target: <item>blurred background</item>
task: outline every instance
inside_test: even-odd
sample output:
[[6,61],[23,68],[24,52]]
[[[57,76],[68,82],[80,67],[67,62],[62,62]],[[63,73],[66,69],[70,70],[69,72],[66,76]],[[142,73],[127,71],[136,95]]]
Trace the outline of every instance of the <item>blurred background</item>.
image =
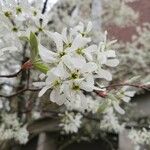
[[[119,83],[135,76],[140,76],[135,82],[144,84],[150,81],[150,0],[49,0],[47,6],[47,15],[49,19],[47,26],[48,30],[61,32],[64,27],[72,27],[76,25],[80,22],[87,24],[91,20],[93,24],[92,35],[94,42],[98,44],[101,35],[106,29],[108,32],[109,40],[117,39],[117,43],[113,47],[117,52],[118,57],[120,61],[119,67],[112,70],[113,76],[112,84],[115,83]],[[105,130],[98,133],[94,124],[91,128],[86,123],[86,128],[80,132],[83,136],[78,135],[61,135],[57,130],[56,122],[59,121],[52,117],[52,118],[45,117],[44,119],[40,119],[32,123],[28,128],[32,135],[28,143],[22,146],[13,142],[10,145],[10,141],[5,142],[1,142],[0,150],[58,150],[57,146],[59,145],[59,150],[92,150],[134,150],[135,148],[134,142],[127,136],[133,125],[140,129],[146,128],[148,133],[149,131],[150,120],[150,94],[148,90],[143,90],[139,89],[137,93],[130,103],[125,108],[128,113],[123,116],[117,116],[121,122],[122,120],[126,121],[129,126],[121,133],[116,132],[112,132]],[[50,108],[55,110],[56,106],[51,104],[47,99],[48,95],[42,96],[42,103],[37,97],[37,93],[25,93],[16,98],[12,98],[11,102],[6,100],[5,98],[0,98],[0,109],[4,108],[9,111],[10,107],[14,109],[17,107],[16,104],[16,99],[30,99],[30,104],[27,105],[25,100],[20,102],[18,105],[20,110],[24,109],[24,105],[30,106],[34,109],[40,104],[40,108],[48,109]],[[15,72],[19,69],[22,62],[22,54],[11,54],[4,58],[0,59],[0,74],[7,74]],[[9,94],[16,88],[23,88],[25,75],[27,77],[27,72],[21,75],[21,80],[17,78],[13,79],[0,79],[0,93]],[[149,143],[143,144],[138,150],[149,150],[150,138],[149,136]],[[27,114],[30,116],[39,117],[37,111]],[[34,72],[32,82],[38,79],[36,72]],[[49,46],[48,39],[42,42]],[[33,0],[30,2],[34,6],[37,2]],[[28,59],[28,54],[26,54],[24,62]],[[3,47],[3,41],[0,41],[0,46]],[[42,114],[43,115],[48,116],[47,112]],[[5,42],[7,43],[7,38]],[[9,58],[14,58],[13,60]]]

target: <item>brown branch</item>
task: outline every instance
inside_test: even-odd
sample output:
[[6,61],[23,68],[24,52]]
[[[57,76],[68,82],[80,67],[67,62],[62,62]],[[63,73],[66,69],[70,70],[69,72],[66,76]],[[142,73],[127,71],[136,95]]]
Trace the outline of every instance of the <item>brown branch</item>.
[[137,84],[123,83],[119,83],[121,84],[114,84],[104,87],[101,88],[106,88],[106,89],[118,87],[123,86],[129,86],[137,88],[141,88],[145,90],[150,90],[150,87],[145,85]]
[[45,13],[47,8],[48,0],[45,0],[42,11],[42,15],[43,14]]
[[27,91],[36,92],[42,89],[36,89],[26,88],[21,90],[20,90],[17,92],[11,95],[0,95],[0,97],[9,98],[11,98],[23,93]]
[[15,88],[17,87],[9,83],[1,83],[0,86],[0,88],[4,86],[7,86]]
[[0,78],[10,78],[17,77],[22,71],[22,67],[19,71],[13,74],[9,75],[0,75]]
[[28,69],[27,72],[27,88],[29,88],[30,80],[30,69]]

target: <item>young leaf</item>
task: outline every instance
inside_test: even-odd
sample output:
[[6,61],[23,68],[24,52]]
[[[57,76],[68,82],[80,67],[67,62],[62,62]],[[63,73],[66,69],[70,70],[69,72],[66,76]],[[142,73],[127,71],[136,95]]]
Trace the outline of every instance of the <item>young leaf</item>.
[[46,74],[49,69],[44,63],[41,62],[43,61],[37,61],[39,62],[34,62],[33,65],[35,68],[45,74]]
[[36,36],[32,31],[30,34],[30,39],[31,53],[31,59],[34,60],[38,57],[38,52],[39,54],[38,49],[38,41]]

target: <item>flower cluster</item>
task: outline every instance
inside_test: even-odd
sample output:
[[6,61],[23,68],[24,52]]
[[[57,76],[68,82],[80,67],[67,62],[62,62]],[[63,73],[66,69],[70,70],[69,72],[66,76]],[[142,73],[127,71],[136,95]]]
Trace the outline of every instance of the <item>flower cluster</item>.
[[127,103],[132,99],[130,98],[134,96],[136,92],[135,90],[130,90],[132,89],[128,86],[125,86],[123,87],[119,90],[118,91],[112,90],[108,95],[108,99],[107,99],[111,106],[113,106],[115,110],[121,114],[125,114],[125,112],[120,106],[121,102],[123,101]]
[[[46,2],[35,1],[31,4],[26,0],[9,0],[5,1],[0,1],[0,18],[1,22],[0,27],[0,62],[7,63],[6,60],[10,60],[11,65],[4,66],[0,66],[1,73],[1,77],[5,79],[0,81],[1,86],[0,97],[4,97],[0,101],[0,110],[13,112],[10,110],[13,109],[16,113],[19,109],[19,119],[16,114],[2,114],[2,117],[0,127],[0,141],[13,139],[21,144],[25,144],[28,140],[29,133],[27,130],[27,126],[20,122],[25,120],[27,121],[31,120],[38,124],[35,120],[43,121],[43,117],[49,114],[61,114],[55,116],[60,119],[59,127],[63,129],[64,133],[77,133],[82,124],[83,129],[91,133],[94,126],[94,131],[91,135],[93,136],[98,130],[120,132],[124,128],[124,124],[120,123],[114,110],[122,114],[126,113],[121,106],[122,102],[129,102],[135,93],[131,88],[122,83],[121,88],[116,86],[113,89],[113,85],[109,85],[109,82],[113,79],[109,68],[116,67],[119,63],[115,51],[112,47],[116,42],[116,40],[110,41],[107,38],[107,32],[103,33],[99,36],[98,36],[100,25],[96,20],[101,14],[97,14],[97,10],[101,10],[101,3],[91,2],[91,0],[86,1],[88,6],[92,6],[89,10],[93,9],[90,18],[94,19],[93,24],[98,31],[94,32],[95,37],[91,36],[91,31],[93,26],[91,22],[87,23],[86,27],[81,21],[77,26],[69,28],[64,28],[61,33],[49,31],[51,21],[51,14],[46,14]],[[131,22],[131,19],[136,20],[138,15],[129,7],[125,4],[134,0],[116,0],[109,4],[109,0],[104,0],[104,16],[107,21],[110,20],[118,25],[127,24],[123,21]],[[78,6],[84,5],[84,1],[75,7],[75,10],[68,10],[67,5],[62,8],[63,12],[65,7],[67,14],[72,12],[71,16],[78,16]],[[139,34],[141,34],[142,39],[136,40],[147,48],[149,48],[149,41],[143,43],[144,37],[149,35],[145,34],[147,31],[142,34],[141,30],[139,30]],[[9,98],[14,97],[15,96],[14,103],[18,103],[18,99],[23,101],[16,106],[9,106]],[[44,102],[35,96],[32,96],[32,92],[37,92],[40,88],[38,95],[40,97],[45,94]],[[13,73],[20,68],[20,64],[22,64],[20,71],[14,77],[10,82],[6,77],[12,77]],[[72,24],[76,24],[77,20],[68,18],[69,22],[66,18],[65,23],[70,22]],[[66,13],[58,13],[62,21]],[[46,92],[49,92],[49,98],[51,102],[47,101]],[[74,4],[67,0],[70,5],[76,4],[76,0],[73,0]],[[57,26],[54,21],[53,25],[55,25],[54,29],[59,27],[61,23]],[[32,85],[32,81],[34,81],[33,85],[39,88],[34,88]],[[14,52],[14,54],[10,56],[10,52]],[[39,77],[39,71],[43,73]],[[89,120],[89,126],[85,125]],[[97,5],[100,9],[95,9]],[[98,122],[98,127],[94,124]],[[107,3],[107,7],[105,7],[105,3]],[[58,23],[58,19],[54,20]],[[57,111],[53,110],[57,107]],[[10,75],[7,75],[10,70]],[[80,17],[76,17],[80,20]],[[19,95],[23,93],[20,97]]]
[[140,130],[133,129],[130,131],[128,136],[130,139],[135,145],[135,150],[139,150],[140,148],[140,146],[145,145],[149,145],[150,141],[150,133],[147,129],[143,128],[144,129]]
[[83,106],[83,102],[79,99],[72,99],[72,101],[67,101],[66,100],[65,105],[67,109],[68,110],[72,111],[73,110],[78,111],[84,113],[85,111],[88,112],[92,112],[94,114],[97,112],[100,106],[100,102],[102,101],[96,99],[96,100],[94,99],[90,96],[86,96],[86,101],[85,101]]
[[1,49],[0,56],[6,51],[13,51],[17,49],[19,50],[17,51],[21,51],[22,47],[22,45],[20,42],[20,38],[22,38],[29,35],[31,31],[39,34],[44,33],[46,31],[46,27],[49,19],[50,19],[50,15],[49,17],[46,17],[46,12],[45,15],[42,11],[42,8],[40,8],[42,1],[40,2],[39,0],[36,4],[36,6],[31,5],[28,1],[28,0],[23,1],[21,0],[19,2],[14,0],[7,0],[9,1],[4,1],[0,2],[0,19],[2,22],[0,26],[0,38],[9,39],[11,42],[12,43],[8,46],[10,47],[3,47],[5,48]]
[[16,115],[17,114],[3,114],[2,117],[1,123],[2,122],[0,125],[0,139],[1,141],[14,139],[15,140],[21,144],[23,144],[27,143],[28,139],[29,133],[26,128],[26,125],[23,126],[19,121]]
[[103,118],[100,123],[100,128],[101,130],[105,130],[106,132],[106,130],[112,132],[112,131],[117,133],[120,132],[124,129],[124,124],[120,124],[118,120],[118,118],[115,114],[112,107],[109,108],[109,110],[108,108],[104,114]]
[[62,128],[65,132],[65,133],[69,134],[70,133],[77,133],[79,128],[80,128],[82,121],[81,123],[82,115],[79,113],[75,114],[74,112],[68,113],[70,112],[65,112],[65,114],[60,114],[60,116],[62,119],[61,118],[61,123],[59,124],[60,128],[61,126]]
[[115,51],[111,49],[111,45],[116,41],[110,41],[112,42],[107,41],[107,31],[105,34],[103,41],[100,42],[99,46],[92,44],[91,38],[87,34],[91,31],[92,25],[90,21],[86,28],[82,23],[77,26],[69,31],[65,28],[61,34],[54,32],[47,32],[47,35],[56,43],[56,47],[53,51],[48,49],[39,43],[39,54],[42,60],[48,65],[49,65],[49,69],[45,77],[46,78],[44,82],[40,82],[34,83],[35,86],[44,85],[43,89],[39,93],[39,98],[49,89],[51,89],[50,98],[51,101],[56,103],[59,105],[74,101],[80,101],[80,106],[85,106],[86,100],[85,92],[93,92],[94,90],[98,91],[102,91],[106,90],[96,86],[96,80],[104,79],[108,81],[112,81],[112,76],[110,72],[104,68],[109,67],[113,67],[117,66],[119,62],[116,56]]
[[103,8],[104,8],[102,16],[103,20],[103,21],[108,23],[108,22],[112,24],[113,23],[118,26],[124,26],[131,25],[136,22],[136,21],[138,18],[139,14],[136,12],[130,7],[125,3],[128,2],[133,2],[133,0],[132,1],[124,0],[117,0],[113,1],[107,0],[103,0]]
[[[140,79],[141,83],[146,84],[150,81],[150,71],[149,67],[150,61],[149,57],[150,51],[150,43],[149,45],[150,37],[150,24],[148,23],[143,23],[143,24],[140,28],[139,25],[136,29],[136,33],[137,31],[138,35],[134,35],[131,42],[123,43],[119,42],[114,45],[114,49],[118,49],[120,50],[118,54],[120,56],[120,60],[122,65],[122,67],[117,67],[114,71],[114,80],[116,80],[119,78],[126,80],[126,76],[135,76],[139,75],[143,78]],[[129,66],[132,64],[132,67]],[[135,57],[136,54],[136,59]]]

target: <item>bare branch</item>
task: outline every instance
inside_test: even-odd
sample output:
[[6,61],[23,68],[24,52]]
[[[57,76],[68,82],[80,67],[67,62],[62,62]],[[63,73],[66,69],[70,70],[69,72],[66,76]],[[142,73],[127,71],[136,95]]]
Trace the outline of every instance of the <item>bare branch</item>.
[[0,78],[10,78],[17,77],[22,71],[22,67],[19,71],[13,74],[9,75],[0,75]]
[[23,93],[27,91],[36,92],[40,90],[41,89],[36,89],[26,88],[24,89],[23,89],[11,95],[0,95],[0,97],[9,98],[11,98]]
[[42,15],[43,14],[45,13],[47,8],[48,0],[45,0],[42,11]]
[[125,83],[121,83],[119,84],[115,84],[104,87],[101,88],[106,88],[106,89],[118,87],[123,86],[129,86],[137,88],[141,88],[145,90],[149,90],[148,91],[150,90],[150,86],[149,85],[135,84]]

